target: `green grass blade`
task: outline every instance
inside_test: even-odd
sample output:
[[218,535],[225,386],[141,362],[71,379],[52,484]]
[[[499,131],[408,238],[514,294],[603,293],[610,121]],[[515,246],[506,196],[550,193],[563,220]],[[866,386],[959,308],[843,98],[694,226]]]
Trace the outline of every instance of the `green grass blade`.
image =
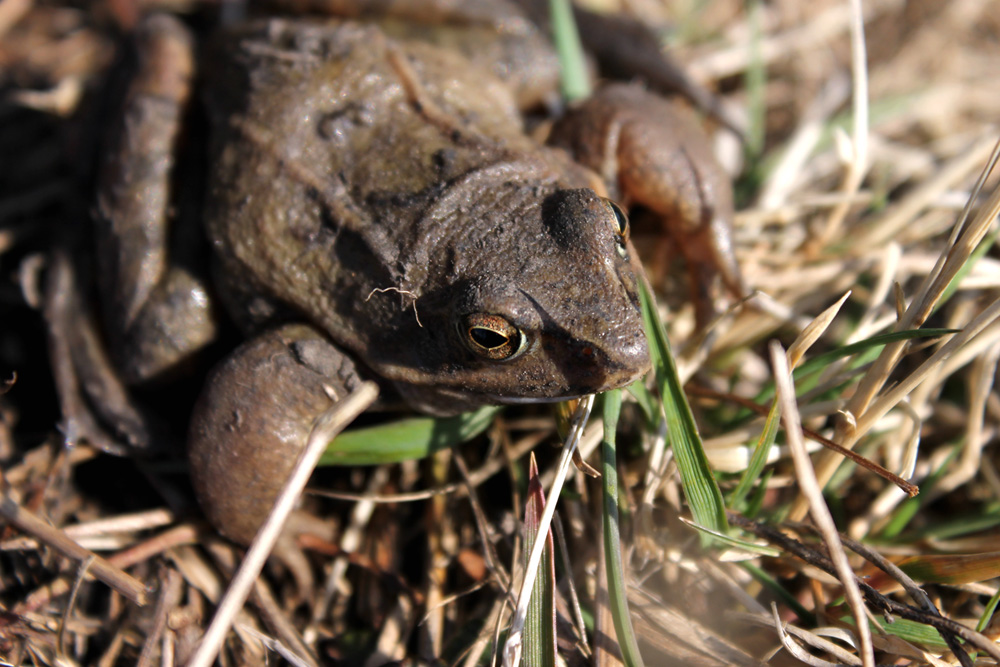
[[539,537],[539,526],[545,506],[545,493],[539,478],[537,464],[532,453],[529,464],[528,485],[525,512],[525,526],[524,561],[526,562],[537,540],[544,539],[546,543],[538,573],[533,586],[526,619],[523,644],[522,663],[527,667],[554,667],[556,660],[556,624],[554,551],[551,530]]
[[746,494],[750,491],[762,472],[767,461],[768,455],[775,441],[780,425],[780,415],[777,401],[773,401],[762,432],[748,466],[744,472],[736,488],[729,497],[729,508],[735,508],[742,504]]
[[744,76],[747,101],[746,108],[748,121],[745,133],[744,152],[746,167],[738,180],[734,184],[734,196],[738,208],[742,208],[756,197],[768,175],[768,166],[764,158],[765,117],[767,108],[765,92],[766,88],[767,66],[761,52],[763,37],[763,31],[761,27],[763,11],[761,0],[755,0],[747,3],[748,27],[750,31],[748,63]]
[[745,77],[749,126],[746,133],[746,150],[750,163],[758,160],[763,153],[765,132],[765,119],[767,106],[765,96],[767,75],[766,62],[762,55],[763,33],[762,24],[764,11],[760,0],[751,0],[747,11],[751,36],[749,41],[750,51]]
[[375,426],[351,430],[339,435],[328,447],[318,465],[341,465],[345,466],[368,465],[378,465],[425,458],[432,453],[467,441],[484,431],[492,422],[500,408],[491,406],[446,419],[424,418],[412,418]]
[[621,403],[621,390],[612,390],[603,395],[604,401],[603,408],[604,436],[602,444],[603,518],[603,532],[609,603],[618,641],[626,667],[643,666],[643,662],[637,644],[628,609],[625,578],[621,552],[618,503],[618,485],[616,455],[616,432]]
[[[873,632],[884,631],[886,634],[901,638],[905,641],[930,649],[942,649],[947,648],[947,644],[934,627],[919,622],[901,618],[894,618],[893,623],[881,623],[881,629],[875,627],[874,624],[869,624]],[[854,617],[846,616],[840,619],[842,623],[850,627],[855,627]]]
[[681,477],[682,485],[696,523],[715,532],[724,533],[729,532],[723,499],[706,455],[689,405],[680,382],[665,331],[656,311],[655,304],[644,283],[640,283],[640,296],[643,316],[657,383],[663,403],[670,440]]
[[762,511],[769,482],[774,473],[774,469],[768,469],[763,474],[753,494],[747,502],[743,513],[747,518],[754,519],[758,517]]
[[682,521],[697,531],[708,534],[717,540],[721,545],[740,550],[760,556],[777,557],[781,556],[782,552],[778,549],[769,546],[758,544],[725,534],[711,531],[703,527],[681,518]]
[[796,369],[795,377],[805,376],[822,369],[838,359],[869,350],[880,351],[882,346],[894,342],[905,340],[928,338],[935,338],[956,333],[961,330],[942,328],[928,328],[901,331],[877,335],[818,355],[803,363]]
[[642,412],[645,422],[646,429],[651,432],[655,431],[661,418],[661,410],[659,406],[659,401],[645,385],[643,378],[625,388],[633,397]]
[[983,632],[992,618],[995,611],[1000,600],[1000,590],[998,590],[989,600],[984,609],[976,626],[976,632]]
[[550,0],[550,9],[554,42],[561,66],[561,81],[563,96],[567,101],[572,102],[586,98],[591,94],[591,89],[582,46],[575,22],[570,0]]

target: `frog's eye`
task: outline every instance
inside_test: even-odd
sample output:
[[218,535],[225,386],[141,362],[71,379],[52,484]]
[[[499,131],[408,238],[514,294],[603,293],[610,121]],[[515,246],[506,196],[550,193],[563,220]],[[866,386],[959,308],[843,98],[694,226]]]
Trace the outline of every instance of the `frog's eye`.
[[472,314],[464,317],[460,326],[460,333],[468,348],[478,355],[491,360],[500,361],[513,359],[527,348],[527,339],[519,329],[502,316],[489,314]]
[[613,216],[611,220],[613,227],[617,237],[618,251],[621,256],[625,258],[629,232],[629,223],[627,214],[613,201],[609,199],[604,199],[605,203]]

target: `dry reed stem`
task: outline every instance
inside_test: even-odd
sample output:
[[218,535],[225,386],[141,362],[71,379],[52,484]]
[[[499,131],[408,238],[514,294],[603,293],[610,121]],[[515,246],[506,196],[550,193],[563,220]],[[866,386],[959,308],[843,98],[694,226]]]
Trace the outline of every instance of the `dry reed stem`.
[[797,408],[793,383],[786,355],[777,341],[769,345],[774,372],[778,400],[781,407],[782,420],[792,456],[801,492],[808,500],[809,511],[826,545],[844,589],[845,596],[855,618],[861,661],[864,667],[875,667],[874,652],[864,603],[832,517],[823,498],[821,487],[818,483],[810,460],[804,445],[800,419]]
[[850,206],[850,200],[858,190],[867,171],[869,155],[868,142],[869,125],[868,74],[861,0],[849,0],[851,17],[850,26],[852,62],[852,105],[853,115],[852,136],[846,161],[846,168],[839,191],[843,198],[830,213],[823,230],[814,241],[816,246],[824,247],[834,238],[838,236]]

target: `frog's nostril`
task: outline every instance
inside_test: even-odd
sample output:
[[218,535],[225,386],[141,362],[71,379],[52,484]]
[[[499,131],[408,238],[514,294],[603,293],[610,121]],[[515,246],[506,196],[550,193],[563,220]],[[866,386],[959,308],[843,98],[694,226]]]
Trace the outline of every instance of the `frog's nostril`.
[[639,331],[630,336],[612,348],[609,354],[610,362],[618,371],[617,375],[622,377],[621,383],[626,384],[646,373],[650,367],[650,360],[648,344],[643,332]]

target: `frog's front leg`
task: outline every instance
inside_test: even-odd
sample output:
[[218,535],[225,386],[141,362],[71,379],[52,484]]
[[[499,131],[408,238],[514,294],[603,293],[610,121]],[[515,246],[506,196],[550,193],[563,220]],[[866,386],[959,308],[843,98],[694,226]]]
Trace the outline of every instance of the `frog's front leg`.
[[216,335],[216,322],[203,277],[190,268],[204,263],[196,255],[204,250],[197,224],[198,195],[188,186],[199,179],[177,167],[175,154],[182,140],[194,73],[193,38],[176,19],[161,14],[146,19],[136,30],[136,71],[129,82],[106,160],[99,175],[96,223],[98,278],[112,351],[127,381],[136,383],[159,375],[211,341]]
[[630,206],[639,205],[659,216],[687,261],[698,321],[704,325],[714,312],[710,288],[716,276],[720,277],[727,290],[741,298],[746,292],[732,247],[732,190],[729,180],[713,155],[706,135],[688,111],[636,85],[615,84],[605,87],[566,115],[553,129],[549,142],[569,150],[579,162],[598,172],[606,184],[612,197]]
[[248,544],[265,518],[306,442],[316,418],[362,383],[354,362],[320,333],[307,325],[284,325],[242,345],[213,371],[192,415],[188,443],[190,473],[196,494],[207,517],[221,533],[240,543]]

